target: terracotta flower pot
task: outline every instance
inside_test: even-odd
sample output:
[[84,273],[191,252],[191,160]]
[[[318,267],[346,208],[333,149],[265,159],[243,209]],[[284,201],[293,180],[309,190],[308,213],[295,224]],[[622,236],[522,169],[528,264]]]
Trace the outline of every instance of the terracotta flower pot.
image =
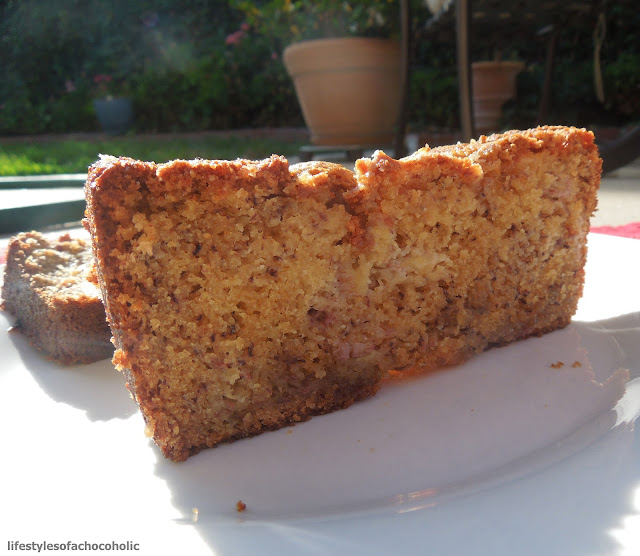
[[488,133],[497,131],[502,113],[502,108],[505,103],[516,96],[516,75],[524,69],[524,63],[508,61],[484,61],[472,63],[472,82],[474,117],[474,125],[478,133]]
[[286,48],[283,55],[284,63],[293,81],[306,124],[310,131],[312,142],[317,145],[384,145],[392,142],[401,104],[401,77],[402,57],[400,43],[393,40],[361,38],[343,38],[313,40],[294,44]]

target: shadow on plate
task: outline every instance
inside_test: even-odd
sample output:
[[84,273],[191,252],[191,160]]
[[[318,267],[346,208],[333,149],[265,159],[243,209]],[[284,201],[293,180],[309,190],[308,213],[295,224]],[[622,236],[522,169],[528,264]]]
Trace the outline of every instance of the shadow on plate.
[[63,366],[46,358],[44,354],[35,349],[19,331],[9,333],[9,337],[25,367],[31,374],[43,390],[54,400],[85,411],[88,418],[92,421],[107,421],[113,419],[125,419],[137,412],[137,407],[130,397],[125,385],[125,379],[121,372],[117,372],[109,359],[86,365]]
[[[178,464],[164,460],[157,450],[156,474],[168,484],[175,506],[215,552],[259,550],[261,545],[281,554],[302,552],[387,554],[399,546],[430,549],[430,554],[457,553],[456,549],[474,547],[474,553],[517,554],[574,554],[610,552],[617,544],[612,532],[633,509],[630,494],[640,483],[639,448],[632,429],[640,411],[640,316],[636,313],[595,323],[574,323],[566,329],[480,354],[462,366],[384,386],[377,396],[348,408],[295,426],[208,450]],[[237,500],[246,502],[246,512],[236,512]]]

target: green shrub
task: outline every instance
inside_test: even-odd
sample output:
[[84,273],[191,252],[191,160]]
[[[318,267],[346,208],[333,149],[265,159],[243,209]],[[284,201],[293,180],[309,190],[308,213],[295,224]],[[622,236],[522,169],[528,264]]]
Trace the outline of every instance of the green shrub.
[[136,111],[136,128],[140,131],[191,130],[276,125],[281,122],[298,125],[302,122],[292,86],[279,59],[273,59],[272,47],[247,28],[243,40],[227,45],[227,38],[242,26],[243,14],[222,2],[164,0],[131,2],[127,0],[87,3],[80,0],[63,0],[46,4],[38,0],[9,0],[0,6],[0,57],[4,62],[6,78],[0,82],[0,134],[10,134],[97,130],[98,126],[92,107],[92,99],[104,94],[127,95],[133,98]]
[[606,105],[608,109],[613,110],[631,118],[640,118],[640,53],[630,52],[620,52],[615,60],[605,66],[603,80],[604,78]]
[[410,85],[409,100],[409,121],[422,126],[455,129],[459,124],[459,105],[457,85],[457,76],[455,71],[432,67],[419,67],[414,69]]

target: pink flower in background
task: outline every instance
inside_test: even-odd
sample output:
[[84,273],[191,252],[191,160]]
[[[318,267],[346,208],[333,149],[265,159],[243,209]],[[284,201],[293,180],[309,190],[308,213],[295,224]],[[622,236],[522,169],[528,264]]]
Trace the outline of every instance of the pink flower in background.
[[98,74],[93,77],[93,82],[95,86],[95,94],[100,97],[106,96],[110,96],[112,92],[110,85],[113,79],[111,75],[105,74]]
[[101,74],[97,74],[99,75],[94,76],[93,81],[97,84],[104,83],[108,83],[112,81],[112,77],[109,75]]
[[71,80],[66,80],[65,83],[65,89],[67,93],[70,93],[75,91],[76,89],[75,83]]
[[225,42],[228,45],[235,45],[240,43],[243,39],[245,35],[250,29],[250,25],[246,22],[241,24],[240,28],[236,31],[230,34],[226,37]]
[[241,29],[239,30],[234,32],[230,34],[226,37],[225,42],[228,45],[234,45],[239,44],[242,40],[244,36],[245,32]]

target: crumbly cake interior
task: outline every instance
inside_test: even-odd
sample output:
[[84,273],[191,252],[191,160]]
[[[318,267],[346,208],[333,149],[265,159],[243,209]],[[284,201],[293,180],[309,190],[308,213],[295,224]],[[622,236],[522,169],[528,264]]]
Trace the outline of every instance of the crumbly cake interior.
[[422,150],[396,161],[381,152],[357,162],[355,174],[333,163],[307,163],[290,167],[284,158],[275,156],[263,161],[175,161],[163,165],[106,157],[92,167],[87,185],[87,226],[92,234],[100,282],[117,349],[113,362],[128,374],[129,387],[140,406],[150,434],[166,456],[179,462],[204,447],[277,427],[345,406],[373,394],[388,371],[419,367],[426,370],[463,361],[472,353],[568,325],[582,291],[589,216],[594,212],[601,165],[591,133],[571,128],[543,128],[489,137],[470,144]]
[[9,246],[2,291],[2,308],[16,316],[16,324],[31,340],[34,345],[59,362],[65,364],[95,361],[108,358],[113,354],[113,347],[110,342],[111,337],[98,287],[86,280],[93,266],[93,256],[88,238],[84,239],[65,234],[53,240],[37,232],[26,232],[13,237]]

